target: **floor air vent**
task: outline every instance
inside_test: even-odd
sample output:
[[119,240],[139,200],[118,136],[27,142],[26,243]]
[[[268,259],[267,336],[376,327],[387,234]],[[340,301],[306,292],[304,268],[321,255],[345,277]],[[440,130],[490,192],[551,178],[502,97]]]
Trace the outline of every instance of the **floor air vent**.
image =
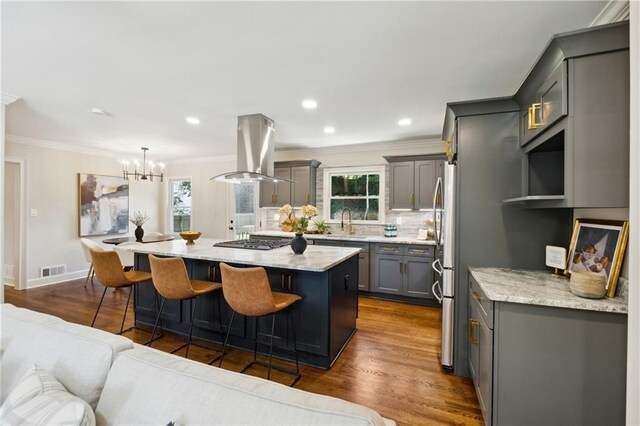
[[42,278],[61,275],[65,274],[66,270],[66,265],[56,265],[52,266],[40,267],[40,277]]

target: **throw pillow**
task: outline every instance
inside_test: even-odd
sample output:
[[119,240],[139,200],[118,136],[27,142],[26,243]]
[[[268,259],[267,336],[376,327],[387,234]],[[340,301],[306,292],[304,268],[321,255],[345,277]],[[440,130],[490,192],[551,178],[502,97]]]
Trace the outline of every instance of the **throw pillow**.
[[22,378],[11,392],[0,408],[0,425],[49,425],[53,424],[62,425],[95,425],[95,415],[87,402],[69,393],[63,385],[50,373],[34,365]]

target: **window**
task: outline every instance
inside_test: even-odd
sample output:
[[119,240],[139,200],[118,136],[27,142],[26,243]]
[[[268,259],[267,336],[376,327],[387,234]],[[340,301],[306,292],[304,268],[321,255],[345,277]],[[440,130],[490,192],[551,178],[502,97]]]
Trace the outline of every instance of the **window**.
[[255,231],[256,227],[256,184],[252,183],[245,183],[233,185],[234,190],[235,212],[234,226],[235,232],[235,238],[244,238],[248,237],[249,233]]
[[177,233],[191,229],[192,221],[192,188],[190,179],[177,179],[170,180],[169,184],[170,204],[169,232],[173,233]]
[[351,210],[353,222],[366,223],[384,223],[384,166],[378,167],[358,168],[324,169],[324,220],[332,222],[340,221],[343,209],[347,208]]

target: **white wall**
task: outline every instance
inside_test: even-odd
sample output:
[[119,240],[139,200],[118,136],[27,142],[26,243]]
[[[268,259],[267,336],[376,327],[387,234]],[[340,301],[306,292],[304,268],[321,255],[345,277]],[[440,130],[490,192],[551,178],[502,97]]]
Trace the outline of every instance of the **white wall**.
[[630,282],[629,291],[628,340],[627,369],[627,425],[640,425],[640,362],[640,299],[640,265],[638,261],[640,257],[640,134],[640,2],[632,1],[630,5],[630,20],[631,28],[630,41],[631,99],[630,112],[631,117],[630,142],[630,208],[629,212],[630,224],[629,257],[633,260],[629,266],[629,276]]
[[[86,274],[88,266],[84,259],[79,240],[78,229],[78,172],[119,176],[122,168],[114,157],[94,155],[12,142],[9,139],[6,143],[6,155],[14,158],[26,160],[26,194],[27,210],[26,214],[27,286],[30,287],[82,277]],[[159,200],[162,185],[158,182],[138,181],[130,180],[130,212],[139,210],[147,213],[152,219],[143,227],[149,231],[159,230],[161,220]],[[39,267],[60,264],[67,264],[67,275],[43,279],[39,278]],[[30,209],[38,209],[37,217],[30,217]],[[106,237],[93,237],[97,242]],[[130,234],[133,235],[134,226],[130,226]]]
[[[228,217],[231,185],[209,180],[214,176],[236,170],[236,157],[225,156],[216,158],[198,159],[186,161],[169,162],[165,170],[166,182],[173,178],[192,178],[192,230],[196,230],[202,233],[203,237],[223,239],[228,238]],[[162,232],[168,232],[169,203],[168,190],[168,184],[165,184],[161,197],[161,202],[163,218],[162,225]]]

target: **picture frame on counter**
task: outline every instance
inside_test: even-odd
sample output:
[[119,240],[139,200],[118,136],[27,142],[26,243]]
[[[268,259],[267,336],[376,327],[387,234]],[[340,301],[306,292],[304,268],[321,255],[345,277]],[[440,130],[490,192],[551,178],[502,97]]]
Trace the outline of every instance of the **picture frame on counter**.
[[576,219],[568,252],[567,264],[564,275],[570,275],[572,271],[587,272],[603,275],[607,278],[607,297],[615,297],[617,284],[623,261],[628,239],[628,221],[587,219]]

